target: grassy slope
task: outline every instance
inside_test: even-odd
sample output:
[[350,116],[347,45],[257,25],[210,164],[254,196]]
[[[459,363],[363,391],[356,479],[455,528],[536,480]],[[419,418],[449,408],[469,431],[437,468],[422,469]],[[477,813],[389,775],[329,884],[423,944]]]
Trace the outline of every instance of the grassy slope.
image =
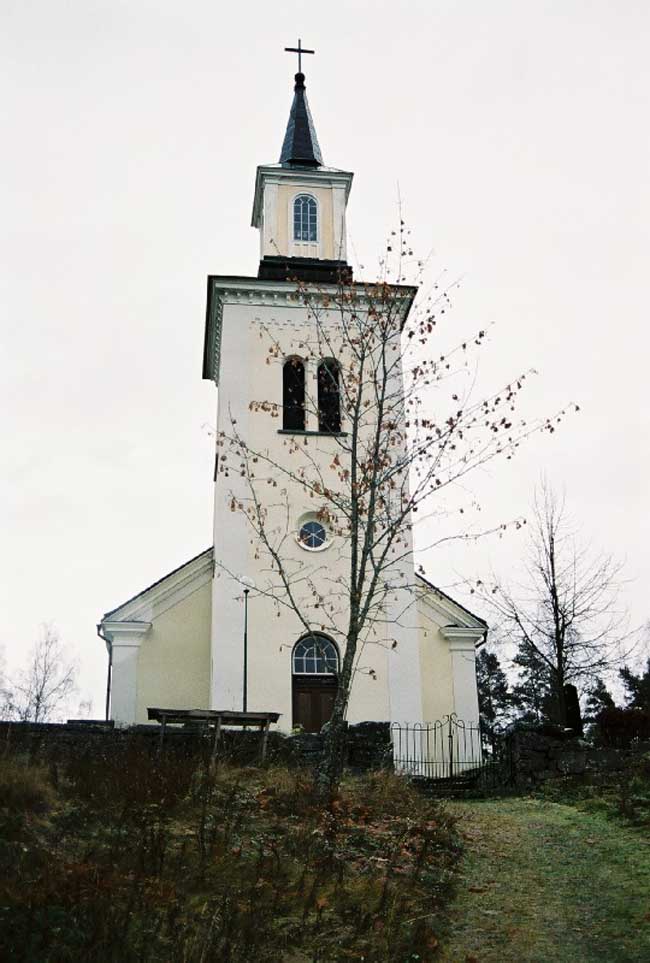
[[466,837],[467,853],[462,865],[457,897],[452,907],[449,933],[441,959],[448,963],[463,963],[476,960],[480,963],[564,963],[580,963],[605,959],[613,963],[650,960],[650,838],[600,814],[582,813],[574,807],[529,799],[451,804]]

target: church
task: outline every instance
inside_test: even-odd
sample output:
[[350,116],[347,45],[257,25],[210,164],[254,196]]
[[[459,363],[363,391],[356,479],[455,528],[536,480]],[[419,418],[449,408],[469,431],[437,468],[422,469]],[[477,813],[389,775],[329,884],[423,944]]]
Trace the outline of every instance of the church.
[[[312,468],[339,463],[339,452],[346,450],[349,420],[338,389],[348,358],[334,355],[342,319],[328,305],[342,276],[363,298],[364,284],[353,282],[346,250],[346,210],[354,175],[324,163],[309,106],[300,59],[290,114],[278,163],[256,167],[251,225],[259,231],[260,259],[257,277],[209,275],[202,376],[217,386],[216,456],[212,545],[104,615],[97,630],[109,653],[110,718],[120,727],[147,722],[149,707],[279,713],[278,729],[319,732],[332,711],[345,649],[346,592],[340,590],[350,566],[346,535],[301,482],[306,456]],[[474,651],[487,635],[486,623],[425,579],[414,564],[412,547],[402,561],[414,590],[409,615],[391,618],[391,645],[370,637],[362,643],[355,665],[347,715],[349,721],[429,722],[453,714],[470,724],[479,721]],[[271,468],[254,501],[258,518],[273,519],[273,530],[255,531],[250,513],[235,510],[246,501],[246,478],[222,441],[234,433]],[[317,290],[327,334],[319,346],[307,346],[313,310],[297,291]],[[322,616],[323,601],[337,598],[339,621]],[[282,553],[286,584],[278,589],[277,553]],[[286,594],[303,592],[299,611],[286,604]],[[410,310],[415,290],[404,291],[404,315]]]

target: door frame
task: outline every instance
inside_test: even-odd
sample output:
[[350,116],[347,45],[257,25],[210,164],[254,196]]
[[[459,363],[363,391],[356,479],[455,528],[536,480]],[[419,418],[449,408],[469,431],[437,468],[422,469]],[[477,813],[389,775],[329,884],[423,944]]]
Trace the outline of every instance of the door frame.
[[292,673],[292,729],[301,724],[296,718],[297,706],[297,697],[300,692],[316,692],[324,690],[328,690],[332,692],[335,699],[338,688],[338,676],[332,673],[328,674],[300,674]]

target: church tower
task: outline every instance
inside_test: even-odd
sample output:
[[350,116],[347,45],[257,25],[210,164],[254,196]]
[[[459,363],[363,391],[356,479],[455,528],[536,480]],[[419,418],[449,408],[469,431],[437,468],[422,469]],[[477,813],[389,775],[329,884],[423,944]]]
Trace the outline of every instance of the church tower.
[[[296,289],[317,291],[322,299],[341,282],[353,282],[346,249],[346,211],[353,174],[325,165],[307,98],[304,73],[295,74],[294,96],[278,162],[257,167],[251,222],[260,235],[260,260],[257,278],[209,277],[204,374],[218,385],[217,450],[214,515],[214,577],[212,602],[211,705],[241,709],[245,687],[247,709],[281,711],[281,728],[319,729],[331,713],[336,675],[327,669],[340,661],[346,640],[332,630],[323,633],[316,649],[301,640],[306,630],[295,612],[276,598],[284,592],[270,572],[269,550],[262,549],[240,509],[252,496],[232,453],[232,438],[237,434],[265,465],[268,485],[257,486],[268,515],[266,524],[297,587],[311,586],[303,604],[310,626],[320,621],[311,600],[330,593],[333,579],[343,583],[349,572],[349,557],[342,539],[325,525],[317,502],[281,468],[292,458],[294,477],[300,472],[301,458],[327,467],[338,454],[348,426],[335,393],[326,389],[345,359],[331,357],[341,319],[332,310],[325,344],[315,349],[309,308]],[[423,717],[416,626],[396,628],[401,634],[398,674],[390,668],[391,656],[380,646],[368,646],[355,682],[349,709],[350,720]],[[246,679],[242,659],[243,591],[249,584]]]

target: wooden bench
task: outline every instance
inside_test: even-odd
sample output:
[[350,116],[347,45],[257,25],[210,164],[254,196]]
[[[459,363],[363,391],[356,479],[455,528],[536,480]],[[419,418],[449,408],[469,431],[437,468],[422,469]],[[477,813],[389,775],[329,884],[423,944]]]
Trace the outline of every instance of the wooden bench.
[[243,728],[253,726],[259,729],[261,736],[260,761],[264,761],[266,757],[269,727],[278,721],[281,713],[271,712],[252,712],[196,709],[174,709],[154,707],[148,707],[148,719],[160,722],[159,752],[162,748],[167,724],[195,724],[208,730],[212,726],[214,731],[211,754],[211,763],[216,759],[222,727],[226,726]]

